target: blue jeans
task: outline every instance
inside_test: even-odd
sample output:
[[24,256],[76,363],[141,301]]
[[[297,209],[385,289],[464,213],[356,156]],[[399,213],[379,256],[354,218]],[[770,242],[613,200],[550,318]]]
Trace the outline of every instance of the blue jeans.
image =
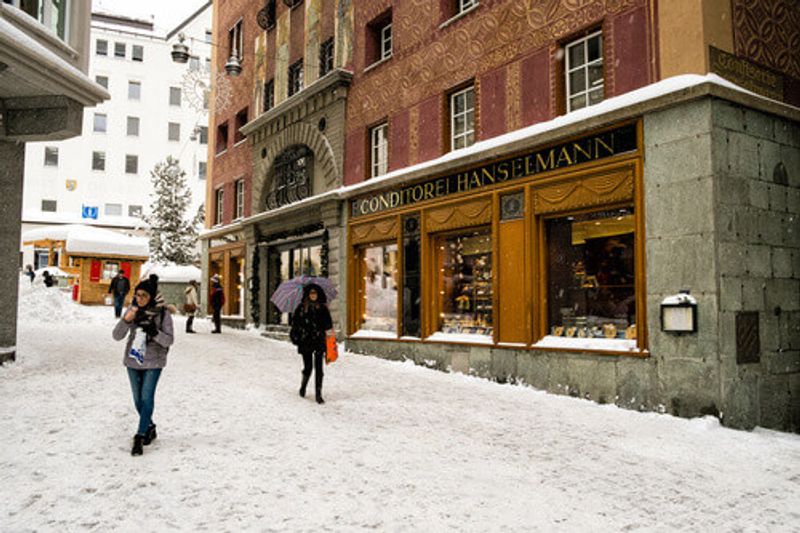
[[115,317],[120,318],[124,304],[125,299],[125,295],[114,294],[114,299]]
[[141,435],[145,435],[152,422],[152,417],[154,409],[154,398],[156,388],[162,369],[152,369],[140,370],[131,368],[127,368],[129,378],[134,402],[136,409],[140,416],[137,434]]

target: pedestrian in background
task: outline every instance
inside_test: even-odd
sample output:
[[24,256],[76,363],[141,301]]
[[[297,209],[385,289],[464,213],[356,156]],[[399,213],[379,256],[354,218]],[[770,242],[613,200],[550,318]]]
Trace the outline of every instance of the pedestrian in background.
[[138,428],[134,436],[131,455],[142,455],[144,445],[148,445],[157,437],[156,425],[152,420],[156,387],[162,371],[166,364],[169,347],[173,344],[174,338],[171,311],[165,304],[162,297],[158,292],[158,277],[153,273],[148,279],[140,282],[136,287],[134,293],[134,301],[113,329],[112,337],[118,341],[128,337],[125,349],[123,363],[127,370],[135,407],[139,416]]
[[29,264],[26,267],[25,275],[29,277],[31,284],[33,284],[35,277],[35,273],[33,269],[33,266]]
[[113,295],[114,301],[115,317],[120,318],[126,297],[130,290],[130,282],[122,270],[118,270],[117,275],[112,280],[109,286],[108,293]]
[[321,404],[325,403],[322,397],[323,363],[326,357],[326,340],[327,332],[333,328],[332,317],[326,304],[327,298],[323,290],[317,284],[309,284],[304,288],[302,302],[292,316],[292,324],[290,332],[290,339],[298,348],[298,352],[302,355],[304,366],[302,372],[301,387],[299,393],[301,397],[305,397],[307,387],[312,371],[312,357],[315,376],[316,403]]
[[224,290],[221,285],[219,276],[215,273],[211,278],[210,299],[213,311],[213,320],[215,328],[211,333],[221,333],[221,313],[225,300]]
[[184,311],[187,316],[186,329],[186,333],[196,333],[192,327],[196,312],[197,311],[198,299],[197,280],[190,280],[189,285],[185,290],[185,298]]
[[49,288],[50,287],[51,287],[55,284],[55,280],[51,274],[46,270],[42,273],[44,285]]

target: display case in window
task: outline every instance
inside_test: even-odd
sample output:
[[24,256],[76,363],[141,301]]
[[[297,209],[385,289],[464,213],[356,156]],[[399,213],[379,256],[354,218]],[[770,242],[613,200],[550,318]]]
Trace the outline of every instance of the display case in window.
[[396,332],[398,319],[398,289],[397,285],[398,255],[398,247],[395,243],[386,245],[369,247],[362,250],[362,260],[364,309],[360,329],[369,331]]
[[440,306],[440,332],[447,334],[462,334],[492,336],[493,330],[492,240],[490,228],[465,233],[463,234],[443,236],[438,239],[441,261],[439,286]]
[[636,300],[634,260],[635,224],[632,207],[550,219],[546,223],[547,255],[547,272],[548,332],[551,336],[606,339],[636,339]]

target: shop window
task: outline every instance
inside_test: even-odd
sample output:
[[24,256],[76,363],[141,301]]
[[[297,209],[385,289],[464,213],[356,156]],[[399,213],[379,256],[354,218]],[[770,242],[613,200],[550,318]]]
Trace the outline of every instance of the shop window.
[[291,96],[303,89],[303,60],[300,59],[289,67],[288,76],[288,96]]
[[334,43],[333,38],[329,38],[320,45],[320,77],[324,76],[333,70],[334,62]]
[[548,332],[551,336],[605,339],[636,339],[636,300],[634,260],[635,224],[633,208],[624,208],[551,219],[546,221]]
[[470,146],[474,143],[475,117],[475,96],[474,87],[471,86],[454,93],[450,95],[450,116],[451,150],[454,150]]
[[102,279],[108,281],[112,280],[119,270],[120,266],[119,262],[113,261],[104,261],[102,275]]
[[363,289],[364,305],[360,325],[361,330],[375,331],[397,332],[397,324],[398,290],[397,286],[398,264],[398,247],[395,243],[378,246],[363,248],[361,255],[363,263]]
[[566,90],[567,112],[600,103],[604,98],[603,49],[603,41],[602,32],[597,32],[577,40],[567,45],[565,50],[566,64],[565,70],[566,78]]
[[491,235],[491,227],[453,235],[441,236],[437,239],[440,266],[439,287],[440,332],[448,334],[458,334],[492,336],[493,330],[492,240]]
[[371,170],[371,177],[376,177],[387,173],[388,167],[388,124],[384,123],[375,127],[370,130],[370,146],[371,162],[370,166]]
[[44,166],[58,166],[58,147],[45,147],[44,152]]

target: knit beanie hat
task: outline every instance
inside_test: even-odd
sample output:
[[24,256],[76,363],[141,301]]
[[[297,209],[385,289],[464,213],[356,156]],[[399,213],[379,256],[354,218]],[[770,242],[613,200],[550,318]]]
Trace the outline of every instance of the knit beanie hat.
[[135,291],[142,290],[147,292],[150,294],[151,300],[154,300],[158,292],[158,276],[155,274],[151,274],[148,279],[139,282],[135,288]]

